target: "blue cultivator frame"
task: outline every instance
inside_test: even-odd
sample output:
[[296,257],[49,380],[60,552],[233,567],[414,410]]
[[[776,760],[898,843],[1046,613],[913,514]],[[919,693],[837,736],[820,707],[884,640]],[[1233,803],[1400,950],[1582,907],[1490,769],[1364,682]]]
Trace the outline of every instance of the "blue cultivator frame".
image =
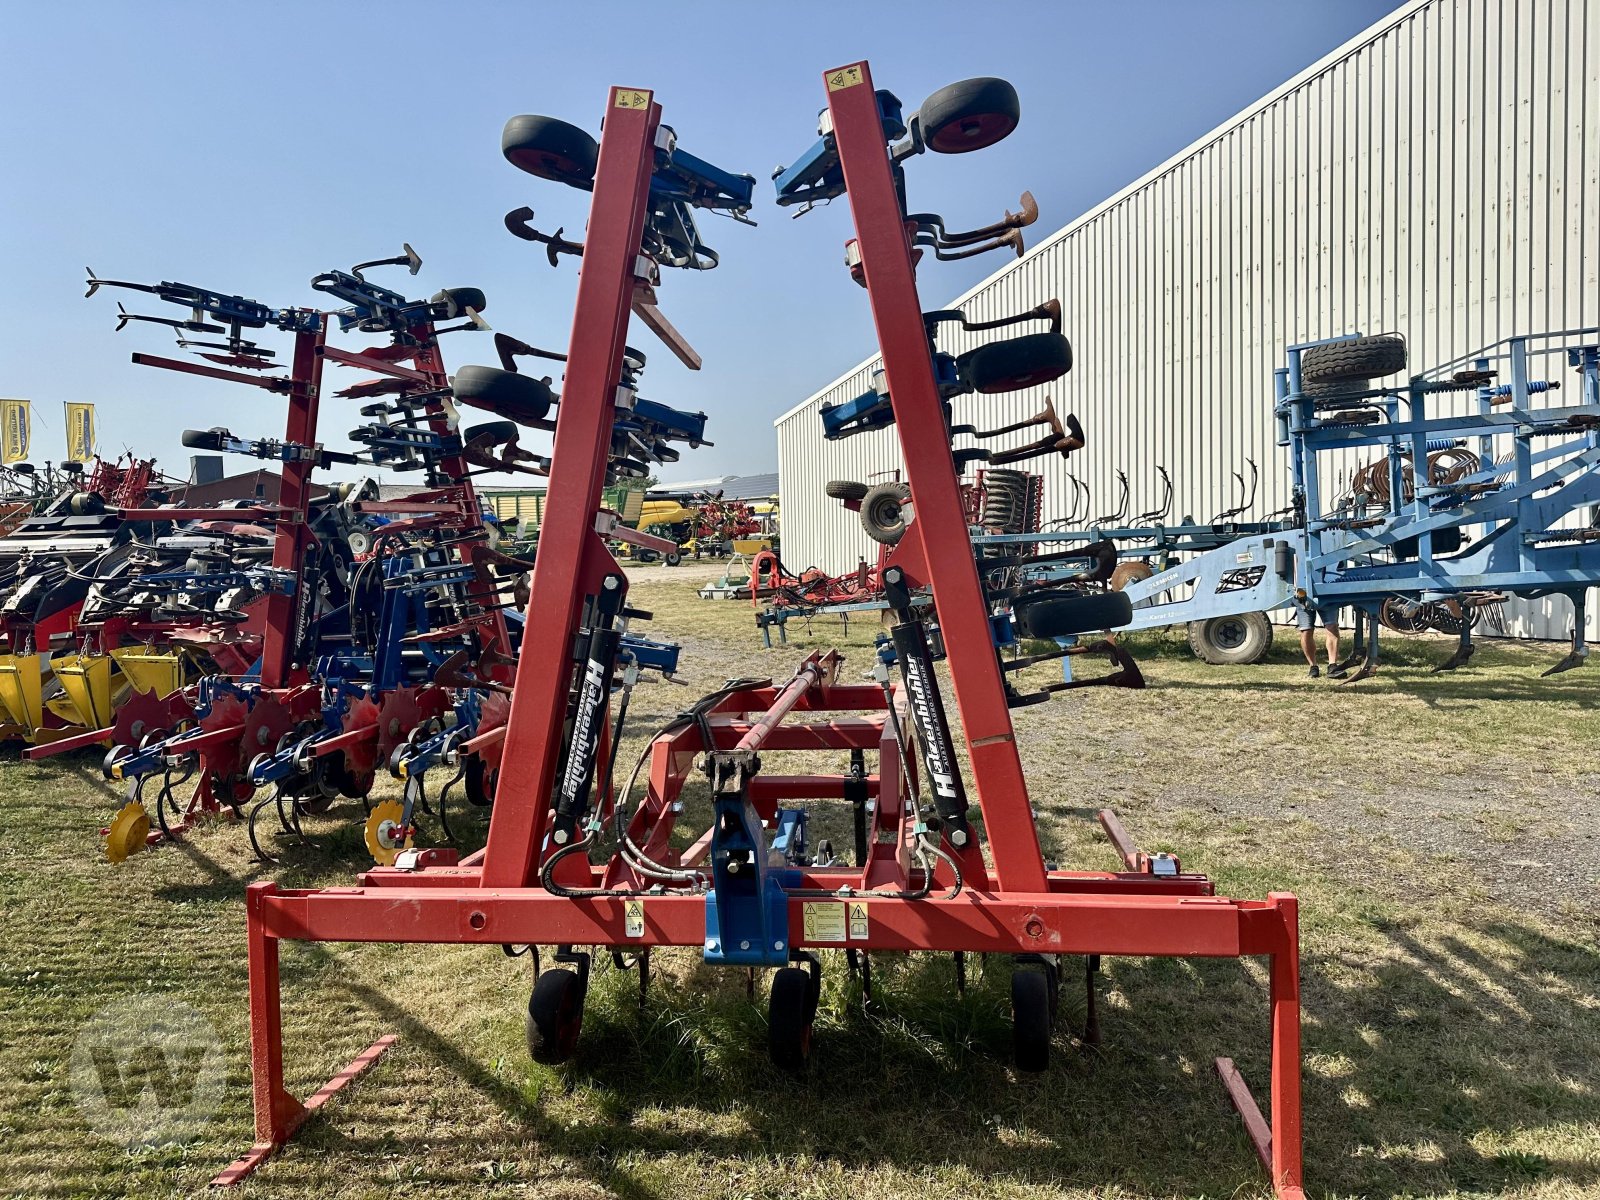
[[[1241,538],[1127,588],[1136,610],[1130,628],[1148,628],[1293,605],[1355,607],[1360,678],[1372,674],[1377,664],[1377,609],[1389,596],[1431,602],[1484,593],[1525,597],[1567,595],[1575,610],[1571,652],[1548,673],[1576,667],[1587,657],[1583,638],[1586,592],[1600,580],[1600,526],[1586,510],[1600,501],[1600,332],[1584,329],[1513,337],[1413,377],[1403,387],[1307,388],[1301,378],[1301,356],[1315,343],[1292,347],[1276,377],[1277,442],[1290,448],[1296,518],[1293,528]],[[1382,456],[1364,469],[1379,485],[1333,496],[1323,483],[1333,472],[1324,456],[1375,450]],[[1440,477],[1411,468],[1443,450],[1459,452],[1472,469]],[[1453,415],[1429,415],[1436,399],[1467,396],[1471,410]],[[1463,621],[1460,647],[1446,666],[1458,666],[1471,655],[1471,622]],[[1576,381],[1557,377],[1563,366],[1577,372]]]

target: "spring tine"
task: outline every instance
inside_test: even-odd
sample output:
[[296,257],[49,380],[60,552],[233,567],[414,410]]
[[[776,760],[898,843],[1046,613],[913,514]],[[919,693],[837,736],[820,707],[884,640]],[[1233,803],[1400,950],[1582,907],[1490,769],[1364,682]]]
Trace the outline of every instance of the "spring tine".
[[968,322],[963,315],[961,324],[963,329],[970,332],[982,331],[1010,326],[1028,321],[1041,319],[1050,321],[1051,332],[1059,333],[1062,321],[1062,305],[1059,299],[1053,298],[1022,313],[1011,316],[978,322]]
[[1011,228],[989,242],[948,252],[935,245],[935,256],[940,261],[954,261],[977,256],[991,250],[1006,248],[1013,249],[1017,257],[1021,258],[1025,248],[1019,229]]
[[279,861],[276,856],[268,853],[262,846],[257,833],[257,820],[262,809],[274,800],[274,795],[269,795],[253,804],[247,822],[247,830],[250,843],[256,854],[259,861],[266,863],[275,863]]
[[967,231],[949,232],[940,220],[937,226],[941,242],[948,247],[967,245],[990,238],[1001,237],[1011,230],[1016,230],[1032,224],[1038,219],[1038,207],[1030,191],[1024,191],[1020,200],[1021,211],[1014,214],[1008,210],[1002,220],[983,227]]

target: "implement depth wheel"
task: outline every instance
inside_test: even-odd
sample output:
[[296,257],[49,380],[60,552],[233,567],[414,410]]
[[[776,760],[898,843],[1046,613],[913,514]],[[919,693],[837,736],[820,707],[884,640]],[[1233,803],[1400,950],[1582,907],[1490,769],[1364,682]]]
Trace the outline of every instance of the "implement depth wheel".
[[1196,657],[1211,665],[1251,665],[1262,661],[1270,651],[1273,640],[1273,627],[1264,613],[1257,612],[1219,617],[1189,623],[1188,631],[1189,644]]
[[814,1021],[818,999],[818,987],[809,971],[799,967],[783,967],[774,974],[769,1000],[769,1050],[773,1063],[782,1070],[796,1074],[803,1072],[809,1064]]
[[540,974],[530,995],[526,1020],[526,1034],[529,1053],[534,1061],[547,1064],[557,1064],[569,1060],[575,1052],[581,1030],[586,987],[578,972],[553,968]]
[[1054,1010],[1052,981],[1046,970],[1019,967],[1012,974],[1013,1055],[1016,1067],[1021,1071],[1037,1073],[1045,1071],[1049,1065]]
[[904,535],[912,514],[910,486],[903,482],[888,482],[873,485],[862,498],[859,516],[863,527],[868,536],[878,543],[891,546],[897,544]]

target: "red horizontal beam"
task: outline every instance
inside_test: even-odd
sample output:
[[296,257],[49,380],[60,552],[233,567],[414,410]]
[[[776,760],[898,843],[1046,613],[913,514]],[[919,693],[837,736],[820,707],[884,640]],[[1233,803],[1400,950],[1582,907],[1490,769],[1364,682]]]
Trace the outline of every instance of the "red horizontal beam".
[[280,393],[289,393],[293,387],[293,381],[286,377],[256,375],[185,361],[135,352],[131,357],[133,364],[151,366],[204,377],[245,384]]
[[[1276,901],[1239,901],[1221,898],[1126,895],[982,895],[968,891],[951,901],[935,896],[913,901],[867,896],[850,898],[866,904],[866,935],[847,944],[882,952],[914,950],[1218,957],[1271,953],[1285,944],[1285,923]],[[535,889],[394,887],[264,893],[260,909],[267,936],[294,940],[455,944],[702,945],[705,934],[705,900],[699,895],[645,896],[644,936],[628,938],[626,902],[622,897],[563,897]],[[845,904],[842,899],[792,897],[788,902],[792,945],[847,945],[844,940],[820,941],[804,937],[806,904]]]
[[324,358],[346,366],[356,367],[406,381],[436,386],[432,377],[428,374],[396,363],[370,357],[363,353],[346,351],[332,346],[324,345],[317,350]]

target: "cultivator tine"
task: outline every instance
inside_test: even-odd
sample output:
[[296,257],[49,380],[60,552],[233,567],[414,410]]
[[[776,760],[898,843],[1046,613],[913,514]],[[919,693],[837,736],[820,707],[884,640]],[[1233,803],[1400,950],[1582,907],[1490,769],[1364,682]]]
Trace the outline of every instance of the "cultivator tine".
[[1458,645],[1449,657],[1434,667],[1430,673],[1450,672],[1458,669],[1469,661],[1475,650],[1471,637],[1472,626],[1463,610],[1460,630],[1458,636]]
[[545,244],[547,257],[552,267],[559,266],[559,257],[564,254],[579,257],[584,254],[583,244],[568,241],[563,238],[564,227],[558,228],[553,235],[546,235],[534,229],[530,223],[535,213],[531,208],[525,206],[508,213],[504,219],[505,227],[515,236],[526,241]]
[[1366,612],[1368,632],[1360,668],[1352,675],[1339,683],[1341,688],[1374,676],[1377,671],[1379,656],[1378,618],[1375,612]]
[[942,261],[955,261],[973,257],[997,249],[1012,249],[1017,257],[1021,257],[1025,251],[1024,241],[1020,230],[1012,227],[990,241],[970,246],[963,244],[962,248],[947,250],[936,243],[934,247],[935,257]]
[[[931,212],[908,215],[907,221],[915,222],[922,233],[919,240],[934,247],[939,258],[967,257],[967,255],[939,255],[938,250],[970,246],[993,239],[993,244],[982,249],[992,249],[999,245],[1010,244],[1008,238],[1019,233],[1020,229],[1032,224],[1038,219],[1038,208],[1031,191],[1024,191],[1020,200],[1020,212],[1012,213],[1008,210],[1002,220],[973,230],[952,232],[947,230],[941,217]],[[1020,247],[1020,235],[1016,240]]]
[[1061,333],[1062,317],[1063,311],[1061,301],[1053,298],[1022,313],[1010,316],[975,322],[968,321],[963,314],[960,327],[969,332],[977,332],[1006,327],[1034,320],[1044,320],[1048,322],[1050,332]]
[[537,357],[564,362],[567,356],[565,354],[539,349],[504,332],[496,332],[494,340],[497,354],[504,369],[516,373],[515,358],[520,356]]
[[280,861],[276,855],[269,853],[263,846],[257,832],[257,822],[260,814],[267,805],[276,803],[281,790],[274,784],[272,792],[252,805],[246,822],[249,841],[259,861],[263,863],[274,864]]

